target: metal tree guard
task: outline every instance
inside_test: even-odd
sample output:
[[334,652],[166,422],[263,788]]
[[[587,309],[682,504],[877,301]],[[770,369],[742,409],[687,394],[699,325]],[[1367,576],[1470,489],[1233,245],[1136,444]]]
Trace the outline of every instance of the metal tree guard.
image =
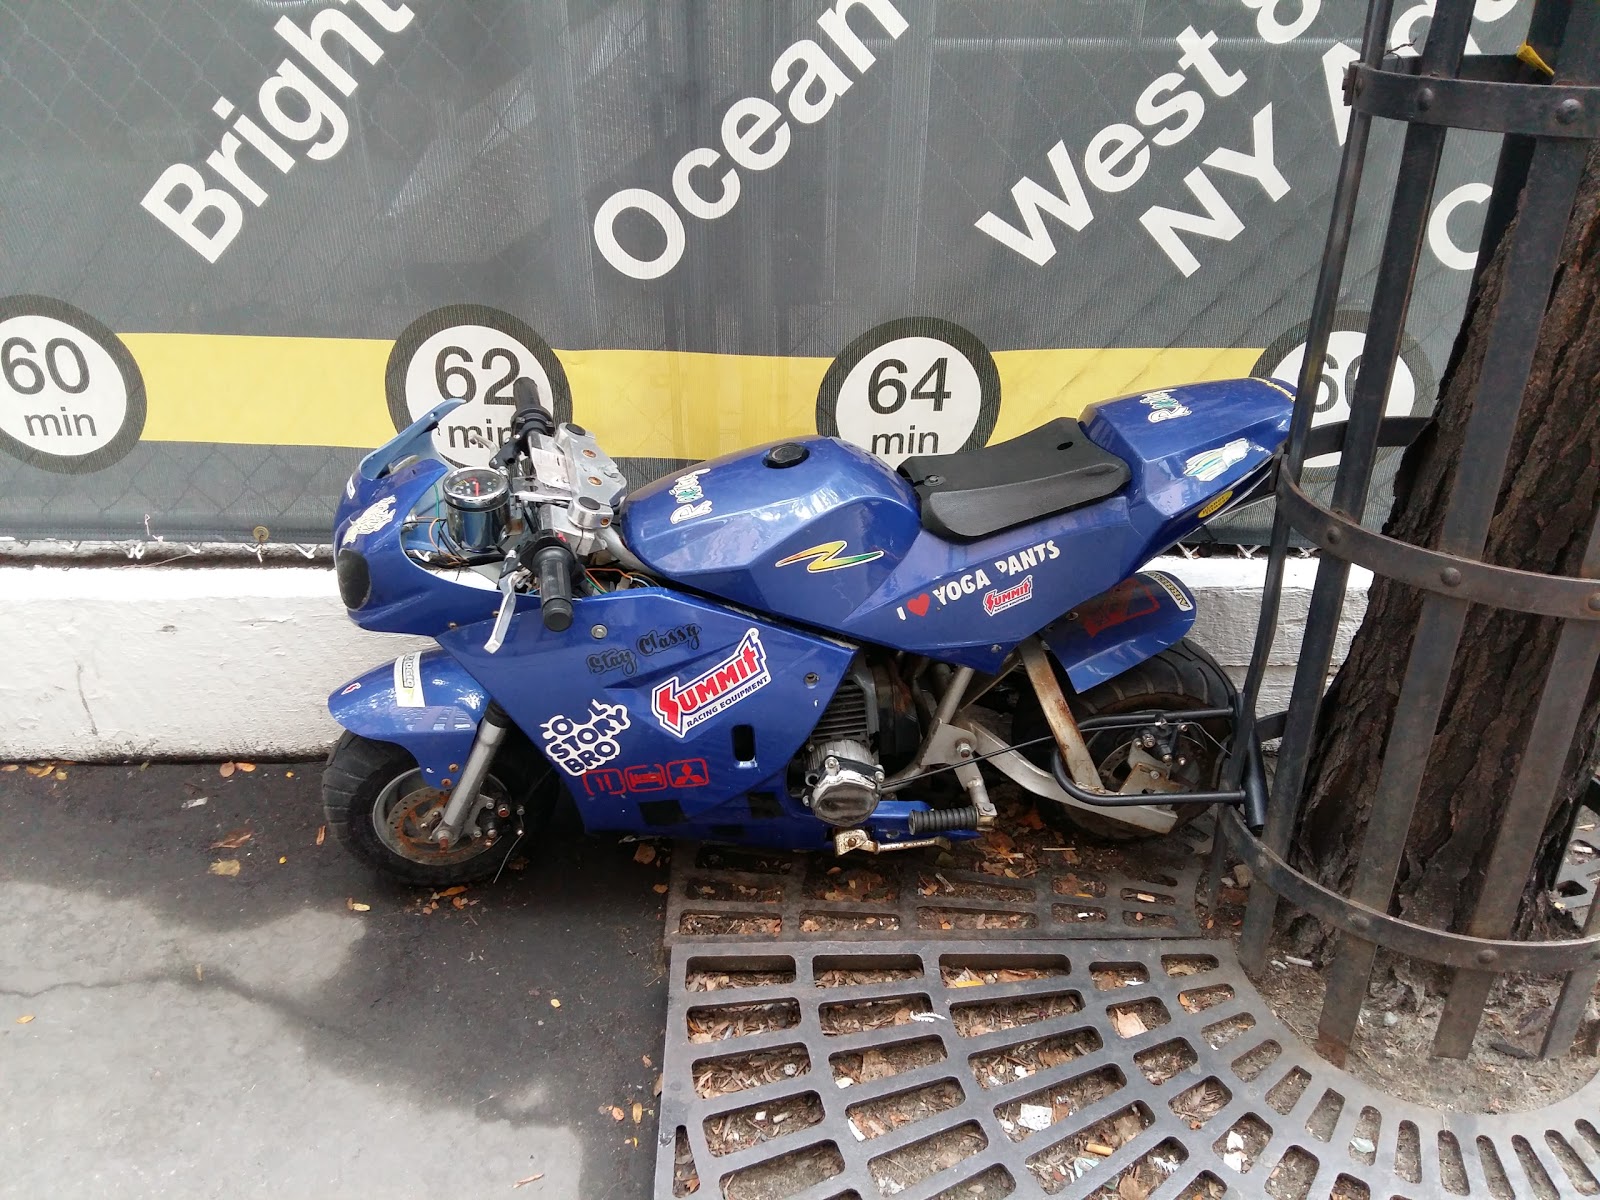
[[[1289,903],[1340,931],[1318,1029],[1318,1051],[1341,1064],[1351,1043],[1379,947],[1453,969],[1453,982],[1433,1046],[1436,1054],[1463,1058],[1471,1047],[1493,979],[1511,970],[1566,978],[1542,1045],[1546,1057],[1568,1049],[1600,971],[1600,903],[1591,904],[1584,937],[1567,941],[1509,941],[1600,652],[1600,521],[1591,532],[1579,578],[1547,576],[1490,565],[1482,558],[1540,328],[1591,141],[1600,135],[1600,33],[1600,5],[1591,0],[1537,0],[1528,41],[1555,69],[1549,78],[1534,56],[1464,56],[1473,0],[1439,0],[1420,58],[1384,61],[1393,0],[1371,0],[1361,55],[1345,81],[1351,114],[1277,500],[1262,614],[1245,689],[1238,745],[1279,732],[1277,719],[1256,722],[1255,708],[1276,626],[1291,531],[1322,551],[1262,836],[1256,840],[1237,811],[1223,809],[1219,823],[1227,842],[1255,873],[1240,948],[1246,966],[1259,972],[1280,901]],[[1362,527],[1377,448],[1407,442],[1424,422],[1383,419],[1447,134],[1452,127],[1505,134],[1478,270],[1499,240],[1509,238],[1507,271],[1437,548],[1409,545]],[[1468,609],[1474,604],[1564,620],[1514,787],[1504,803],[1480,897],[1466,933],[1445,932],[1391,916],[1390,903]],[[1421,608],[1351,892],[1343,896],[1293,869],[1286,859],[1316,738],[1316,723],[1353,563],[1422,591]],[[1362,359],[1347,423],[1311,429],[1319,376],[1337,303],[1373,118],[1407,123]],[[1330,505],[1321,505],[1300,488],[1301,465],[1311,456],[1342,450]],[[1231,767],[1235,787],[1249,770],[1242,756]],[[1506,230],[1520,200],[1520,221]]]

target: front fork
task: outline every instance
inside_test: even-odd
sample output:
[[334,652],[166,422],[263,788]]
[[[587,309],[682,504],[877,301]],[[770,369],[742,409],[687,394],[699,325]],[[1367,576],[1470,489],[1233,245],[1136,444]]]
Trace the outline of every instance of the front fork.
[[504,741],[510,728],[510,718],[498,704],[491,701],[481,721],[460,775],[450,795],[441,819],[432,834],[441,849],[448,849],[455,843],[466,820],[477,808],[477,801],[495,755]]

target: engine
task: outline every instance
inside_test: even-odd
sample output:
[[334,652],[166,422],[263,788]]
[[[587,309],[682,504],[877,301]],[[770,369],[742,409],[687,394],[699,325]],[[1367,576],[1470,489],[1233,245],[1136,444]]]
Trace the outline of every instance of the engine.
[[801,797],[815,815],[831,825],[850,828],[866,820],[879,804],[886,758],[893,767],[916,751],[919,733],[908,691],[900,684],[891,664],[874,666],[859,656],[845,677],[796,759]]

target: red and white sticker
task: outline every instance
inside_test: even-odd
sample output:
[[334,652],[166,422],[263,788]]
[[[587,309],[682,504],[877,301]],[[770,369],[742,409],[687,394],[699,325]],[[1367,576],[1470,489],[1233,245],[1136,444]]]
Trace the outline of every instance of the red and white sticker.
[[730,654],[703,673],[686,681],[674,676],[663,681],[652,691],[652,711],[662,727],[677,737],[683,738],[689,730],[732,707],[769,683],[771,675],[758,629],[750,628]]
[[1033,593],[1034,577],[1030,574],[1015,584],[1003,589],[997,589],[987,592],[982,600],[987,616],[992,616],[1031,600]]

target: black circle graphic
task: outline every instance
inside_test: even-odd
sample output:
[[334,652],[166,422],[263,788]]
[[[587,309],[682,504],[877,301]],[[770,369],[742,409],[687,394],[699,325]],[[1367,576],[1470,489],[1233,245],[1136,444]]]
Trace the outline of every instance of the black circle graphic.
[[[901,339],[918,338],[941,342],[958,354],[974,374],[978,385],[977,411],[972,428],[960,446],[938,446],[936,452],[946,453],[983,447],[997,424],[1001,401],[999,372],[990,351],[972,332],[948,320],[926,316],[895,319],[881,324],[853,339],[832,361],[819,387],[816,409],[817,432],[829,437],[842,437],[839,416],[842,392],[853,370],[875,351]],[[935,397],[943,390],[945,375],[941,372],[934,382],[913,372],[901,379],[899,372],[883,370],[898,365],[892,359],[877,365],[867,398],[872,413],[889,416],[899,412],[908,398],[917,398],[920,390]]]
[[[502,334],[528,351],[548,378],[550,395],[540,397],[549,403],[554,418],[557,424],[573,420],[570,385],[560,360],[545,340],[522,320],[504,311],[480,304],[464,303],[445,306],[427,312],[410,323],[397,339],[388,358],[385,371],[385,387],[388,409],[397,431],[405,429],[415,419],[407,398],[407,376],[415,356],[430,339],[458,326],[481,326]],[[447,378],[473,364],[462,360],[444,367],[442,377]],[[438,394],[426,407],[431,407],[446,396]]]
[[[1394,416],[1409,416],[1425,410],[1433,403],[1437,387],[1437,376],[1420,343],[1408,335],[1401,340],[1400,361],[1411,375],[1413,395],[1408,411],[1387,414]],[[1352,362],[1332,358],[1331,349],[1319,381],[1319,406],[1327,400],[1348,407],[1348,392],[1354,383],[1360,356]],[[1274,339],[1258,358],[1250,373],[1254,378],[1271,378],[1274,368],[1305,342],[1311,322],[1305,320]],[[1366,333],[1370,315],[1360,310],[1341,310],[1335,313],[1330,329],[1333,338],[1342,333]],[[1336,473],[1336,465],[1304,467],[1303,475],[1306,481],[1316,483],[1331,481]],[[1382,451],[1379,459],[1391,458],[1397,451]],[[1299,380],[1289,381],[1293,388]]]
[[[147,415],[145,386],[137,363],[123,341],[100,321],[68,302],[40,295],[24,294],[0,298],[0,323],[20,317],[44,317],[74,328],[111,359],[125,393],[123,418],[116,434],[105,444],[87,453],[68,455],[41,450],[0,429],[0,448],[28,465],[60,474],[84,474],[101,470],[123,458],[141,439]],[[0,383],[0,398],[15,398],[20,391],[42,393],[47,377],[66,392],[83,393],[89,386],[88,365],[80,347],[61,339],[61,346],[34,347],[31,355],[20,345],[13,347],[8,338],[0,348],[9,372]],[[45,419],[56,422],[55,429],[63,429],[62,420],[73,421],[71,413],[63,417],[55,413],[30,416],[43,436]]]

